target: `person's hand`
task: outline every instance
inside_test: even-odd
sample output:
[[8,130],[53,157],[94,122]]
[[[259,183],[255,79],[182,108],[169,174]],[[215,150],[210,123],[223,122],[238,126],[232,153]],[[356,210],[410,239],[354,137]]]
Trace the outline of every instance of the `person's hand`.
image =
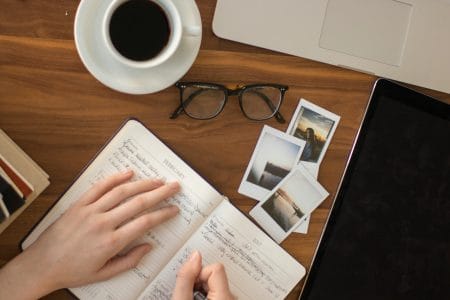
[[134,173],[130,171],[112,176],[96,184],[77,201],[28,248],[0,271],[0,299],[5,290],[10,292],[8,299],[14,299],[14,290],[11,290],[10,284],[21,290],[18,298],[37,298],[57,289],[78,286],[110,278],[119,273],[134,267],[138,264],[142,257],[150,251],[150,244],[137,245],[125,253],[118,255],[125,247],[143,235],[152,228],[175,216],[179,209],[175,206],[168,206],[147,212],[162,201],[175,194],[179,189],[179,183],[165,184],[159,180],[144,180],[129,182]]
[[192,300],[195,287],[199,287],[207,293],[207,300],[233,300],[235,299],[229,289],[227,276],[223,265],[219,263],[213,264],[202,268],[202,259],[199,251],[194,251],[180,269],[177,275],[176,286],[173,293],[172,300]]

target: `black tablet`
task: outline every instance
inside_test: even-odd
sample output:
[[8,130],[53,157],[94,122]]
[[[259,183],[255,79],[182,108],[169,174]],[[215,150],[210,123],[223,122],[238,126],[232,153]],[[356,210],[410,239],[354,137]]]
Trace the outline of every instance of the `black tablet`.
[[389,81],[381,79],[376,83],[329,217],[299,300],[338,299],[352,300],[389,299],[450,299],[450,105],[444,103]]

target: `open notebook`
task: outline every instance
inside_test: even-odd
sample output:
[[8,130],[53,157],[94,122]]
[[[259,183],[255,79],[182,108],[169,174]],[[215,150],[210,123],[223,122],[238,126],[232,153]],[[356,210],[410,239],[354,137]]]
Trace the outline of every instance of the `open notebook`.
[[173,219],[149,232],[135,243],[149,242],[153,246],[152,250],[137,267],[106,281],[69,290],[81,299],[170,299],[175,284],[176,274],[179,268],[193,250],[200,250],[205,265],[216,262],[222,262],[225,267],[233,294],[240,299],[283,299],[305,274],[305,269],[293,258],[249,220],[222,195],[193,170],[138,121],[132,118],[126,122],[104,147],[59,200],[26,238],[22,244],[22,249],[26,248],[77,199],[97,181],[111,174],[132,168],[135,172],[137,178],[157,177],[168,180],[178,180],[181,185],[181,191],[166,202],[177,205],[180,209],[179,215]]

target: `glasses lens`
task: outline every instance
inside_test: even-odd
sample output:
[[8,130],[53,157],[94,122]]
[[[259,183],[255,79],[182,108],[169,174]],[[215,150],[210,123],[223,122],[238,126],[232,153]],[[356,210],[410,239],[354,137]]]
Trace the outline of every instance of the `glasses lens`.
[[206,119],[214,117],[221,111],[224,105],[225,101],[225,95],[224,91],[218,88],[206,86],[198,85],[190,86],[185,88],[183,92],[183,105],[185,113],[194,118],[201,119]]
[[281,92],[278,88],[267,86],[259,86],[257,87],[252,87],[245,90],[241,95],[241,102],[242,108],[247,117],[254,120],[262,120],[267,119],[271,117],[278,111],[281,101],[282,96]]

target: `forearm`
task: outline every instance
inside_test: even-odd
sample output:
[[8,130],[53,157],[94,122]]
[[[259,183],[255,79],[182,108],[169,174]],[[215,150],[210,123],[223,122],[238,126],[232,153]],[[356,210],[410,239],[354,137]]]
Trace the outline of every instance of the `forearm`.
[[34,257],[26,251],[25,252],[17,256],[0,270],[0,299],[9,299],[13,300],[18,299],[37,299],[57,289],[48,279],[48,276],[45,274],[46,270],[43,270],[42,262],[39,262],[39,257]]

